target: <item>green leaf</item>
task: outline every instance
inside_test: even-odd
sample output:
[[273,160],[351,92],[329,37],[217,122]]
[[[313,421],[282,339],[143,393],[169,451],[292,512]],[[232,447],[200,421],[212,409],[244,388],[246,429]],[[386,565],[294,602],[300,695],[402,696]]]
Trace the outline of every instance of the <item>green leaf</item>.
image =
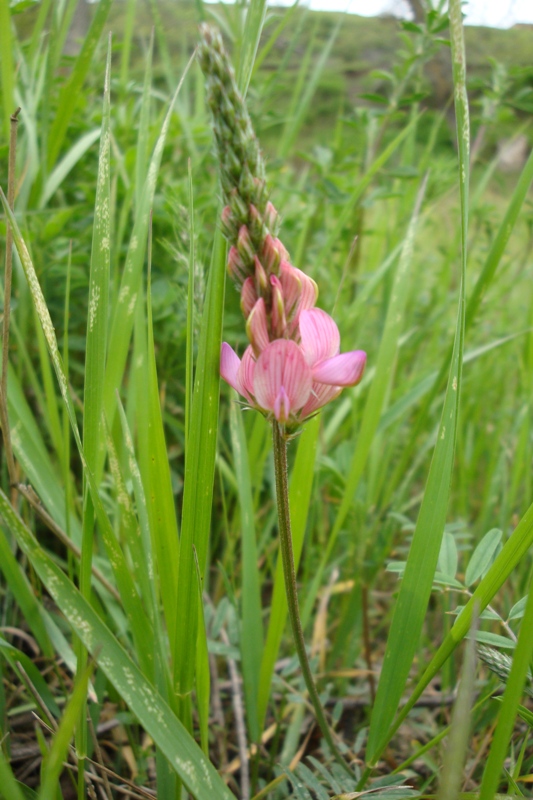
[[465,585],[470,586],[485,574],[496,556],[499,548],[502,537],[502,531],[498,529],[491,529],[485,535],[478,544],[473,553],[466,569],[465,576]]
[[446,531],[443,536],[441,547],[438,559],[438,570],[447,578],[454,579],[457,571],[458,559],[457,547],[456,545],[455,538],[452,533]]

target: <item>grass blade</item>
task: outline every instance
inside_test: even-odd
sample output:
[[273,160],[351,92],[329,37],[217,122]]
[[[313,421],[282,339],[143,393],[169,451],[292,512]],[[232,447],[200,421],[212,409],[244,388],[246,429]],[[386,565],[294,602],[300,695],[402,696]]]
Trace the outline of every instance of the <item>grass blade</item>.
[[150,212],[153,202],[157,177],[160,167],[164,145],[166,138],[174,105],[188,69],[194,56],[193,55],[172,99],[153,152],[142,193],[142,203],[136,210],[135,220],[122,276],[117,305],[114,310],[109,337],[108,350],[109,356],[106,368],[104,396],[104,407],[108,424],[112,424],[116,406],[115,392],[120,386],[125,367],[134,321],[135,305],[141,284],[148,232]]
[[147,680],[101,619],[64,574],[47,555],[13,509],[4,493],[0,489],[0,514],[17,540],[19,545],[31,562],[47,590],[107,677],[135,715],[139,722],[162,751],[189,791],[199,800],[212,800],[214,795],[221,800],[235,800],[233,796],[211,764],[166,703]]
[[508,678],[488,759],[484,772],[479,796],[480,800],[492,800],[499,784],[524,685],[533,653],[533,582],[530,587],[524,616],[521,625],[517,643],[513,655],[511,671]]
[[193,403],[188,438],[188,451],[186,455],[178,580],[178,595],[177,606],[180,610],[177,620],[173,654],[175,689],[182,700],[186,720],[194,679],[194,670],[198,615],[197,609],[198,591],[194,563],[194,551],[197,555],[203,587],[210,527],[213,485],[219,414],[219,366],[225,286],[226,249],[220,229],[217,229],[209,275],[198,352]]
[[240,50],[240,56],[237,74],[237,82],[243,97],[246,97],[247,92],[252,73],[264,23],[267,9],[267,0],[252,0],[248,9],[242,34],[242,38]]
[[327,547],[306,600],[303,613],[304,626],[309,617],[321,580],[324,568],[329,561],[338,537],[353,502],[353,497],[365,468],[367,461],[378,426],[390,384],[395,363],[405,310],[409,292],[409,275],[420,208],[425,191],[426,179],[420,188],[396,270],[374,375],[366,403],[362,422],[339,510],[329,537]]
[[90,68],[93,55],[100,38],[112,4],[112,0],[102,0],[97,5],[91,25],[70,76],[63,88],[60,95],[57,108],[48,138],[48,170],[52,169],[62,148],[65,137],[82,89],[83,83]]
[[466,257],[468,217],[469,154],[469,125],[466,86],[464,45],[460,1],[453,0],[450,4],[450,14],[458,141],[461,208],[461,284],[453,353],[448,382],[436,445],[399,595],[396,603],[370,726],[367,754],[368,763],[374,764],[389,740],[389,731],[398,707],[418,644],[430,595],[446,517],[455,450],[464,347]]

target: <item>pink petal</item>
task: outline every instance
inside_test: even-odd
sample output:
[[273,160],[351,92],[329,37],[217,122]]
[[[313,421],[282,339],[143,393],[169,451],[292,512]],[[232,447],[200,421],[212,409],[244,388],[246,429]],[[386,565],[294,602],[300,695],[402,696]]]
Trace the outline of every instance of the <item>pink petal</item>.
[[308,310],[303,310],[300,315],[299,322],[299,327],[301,338],[301,344],[307,363],[312,366],[319,362],[337,355],[340,348],[340,335],[336,323],[327,313],[320,309],[315,308]]
[[302,419],[312,414],[322,407],[336,398],[342,392],[342,387],[338,386],[331,386],[321,383],[313,382],[312,389],[308,400],[302,410],[301,415]]
[[255,280],[251,277],[247,277],[243,284],[241,292],[241,309],[246,320],[251,312],[258,298],[255,288]]
[[338,386],[354,386],[360,381],[363,375],[366,363],[366,353],[363,351],[351,351],[324,360],[314,365],[312,369],[313,379],[320,383]]
[[223,342],[221,348],[220,373],[222,378],[231,386],[240,393],[240,388],[241,384],[238,378],[238,374],[241,364],[240,360],[229,344]]
[[269,344],[269,336],[267,324],[266,308],[263,298],[259,298],[255,304],[248,318],[246,325],[246,333],[252,345],[255,354],[258,355]]
[[299,271],[287,262],[282,260],[280,268],[280,280],[284,298],[287,317],[291,315],[302,294],[302,283],[298,274]]
[[279,422],[285,422],[291,413],[297,412],[305,404],[308,399],[312,384],[311,371],[307,365],[303,353],[296,343],[290,340],[278,339],[268,345],[263,351],[256,362],[253,381],[254,393],[258,405],[264,409],[273,412]]
[[240,393],[249,398],[253,395],[253,381],[255,365],[255,360],[253,354],[253,350],[251,345],[249,345],[244,354],[240,366],[238,378],[241,388]]

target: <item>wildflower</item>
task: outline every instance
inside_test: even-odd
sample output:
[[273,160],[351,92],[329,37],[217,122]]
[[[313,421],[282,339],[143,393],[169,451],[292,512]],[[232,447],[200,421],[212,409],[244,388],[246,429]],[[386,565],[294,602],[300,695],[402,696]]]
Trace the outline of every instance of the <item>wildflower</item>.
[[241,296],[241,306],[250,343],[241,361],[228,344],[222,344],[220,375],[243,396],[248,404],[292,431],[304,420],[337,396],[345,386],[355,385],[362,377],[366,360],[365,352],[356,351],[340,354],[340,338],[337,326],[331,317],[315,306],[318,295],[317,285],[308,275],[290,263],[289,253],[277,236],[280,222],[278,212],[267,196],[264,164],[245,103],[239,91],[219,33],[203,25],[200,59],[206,78],[209,103],[213,111],[222,189],[225,205],[221,215],[221,228],[229,244],[227,264],[228,272]]
[[291,339],[279,338],[265,344],[260,348],[249,345],[241,361],[228,343],[223,343],[221,354],[221,374],[224,380],[245,398],[250,406],[259,410],[270,419],[274,419],[292,429],[340,394],[342,388],[355,385],[361,380],[366,362],[366,355],[362,350],[340,354],[340,337],[336,323],[328,314],[319,308],[301,311],[299,323],[300,344]]

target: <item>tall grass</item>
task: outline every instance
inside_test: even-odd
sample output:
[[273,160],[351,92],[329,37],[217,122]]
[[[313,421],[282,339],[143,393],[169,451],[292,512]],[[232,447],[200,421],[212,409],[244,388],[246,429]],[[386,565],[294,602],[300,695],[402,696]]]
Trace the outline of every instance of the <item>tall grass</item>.
[[[498,791],[516,792],[531,769],[530,712],[521,702],[531,656],[530,546],[533,539],[531,480],[532,299],[530,287],[533,155],[513,177],[499,174],[490,147],[471,156],[468,142],[483,124],[498,138],[498,113],[476,113],[486,96],[470,93],[459,1],[449,3],[456,134],[449,132],[445,108],[434,111],[424,101],[428,66],[449,24],[441,6],[429,9],[424,23],[403,25],[404,48],[369,98],[349,101],[317,132],[305,127],[336,49],[342,18],[333,23],[324,49],[299,10],[270,11],[262,0],[221,7],[188,4],[181,12],[221,22],[258,131],[265,134],[269,190],[283,217],[283,239],[297,264],[320,284],[320,305],[337,319],[344,347],[368,351],[368,371],[361,384],[309,421],[290,447],[290,507],[304,627],[321,698],[352,775],[343,773],[310,727],[307,698],[287,630],[287,605],[278,548],[273,469],[268,424],[218,384],[221,338],[243,349],[245,337],[236,291],[225,283],[226,247],[219,227],[220,193],[202,77],[190,39],[176,57],[167,26],[179,24],[180,9],[152,2],[154,33],[145,42],[136,40],[136,3],[98,2],[79,54],[67,60],[60,52],[75,5],[43,2],[28,12],[0,4],[2,158],[7,166],[9,117],[21,105],[13,209],[9,209],[7,179],[2,178],[3,230],[11,229],[15,244],[6,409],[15,465],[5,459],[0,490],[0,569],[2,574],[0,794],[14,798],[83,796],[89,784],[109,799],[124,779],[140,797],[145,786],[164,798],[328,798],[394,786],[395,798],[436,794],[441,764],[448,773],[439,790],[442,798],[462,787],[487,800]],[[456,653],[467,636],[513,655],[501,705],[490,698],[500,684],[491,670],[475,664],[471,647],[461,666]],[[22,769],[18,758],[25,711],[36,713],[36,728],[24,727],[40,754],[35,768]],[[116,9],[127,16],[126,32],[105,36]],[[450,726],[446,709],[461,673],[464,679]],[[108,717],[121,737],[112,745],[100,723]],[[442,709],[428,711],[428,687],[438,691]],[[301,57],[297,74],[290,72],[293,53]],[[449,753],[439,747],[450,736]]]

